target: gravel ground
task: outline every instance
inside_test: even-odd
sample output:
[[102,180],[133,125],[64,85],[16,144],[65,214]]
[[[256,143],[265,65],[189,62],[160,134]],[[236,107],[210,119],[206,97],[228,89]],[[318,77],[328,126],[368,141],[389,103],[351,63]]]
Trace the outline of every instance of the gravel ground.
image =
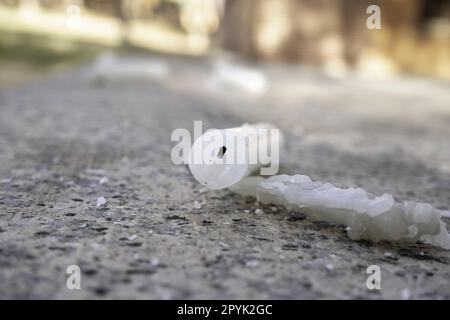
[[[342,186],[358,186],[376,194],[390,192],[398,199],[426,201],[440,209],[450,209],[450,152],[448,142],[450,134],[450,97],[448,84],[422,79],[370,80],[353,77],[337,80],[300,67],[262,66],[271,81],[268,91],[258,96],[231,86],[210,85],[210,60],[156,57],[166,61],[174,74],[151,81],[89,81],[87,66],[48,79],[0,91],[0,298],[54,298],[223,299],[389,298],[450,299],[450,252],[423,244],[374,243],[349,241],[344,226],[314,221],[279,208],[258,205],[254,199],[244,199],[225,190],[205,191],[191,176],[187,167],[172,165],[170,134],[176,128],[193,129],[193,120],[203,120],[205,128],[226,128],[247,122],[268,121],[280,126],[286,136],[286,147],[282,155],[280,173],[300,173]],[[373,263],[381,267],[382,290],[368,290],[366,268]],[[66,289],[66,267],[77,264],[81,269],[81,290]],[[105,206],[96,207],[98,197],[106,198]]]

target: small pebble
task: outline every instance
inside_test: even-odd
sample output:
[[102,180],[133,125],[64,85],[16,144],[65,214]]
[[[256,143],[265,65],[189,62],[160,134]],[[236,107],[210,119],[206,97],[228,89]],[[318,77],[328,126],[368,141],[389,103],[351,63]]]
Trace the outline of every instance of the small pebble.
[[98,207],[102,206],[106,204],[106,199],[104,197],[101,197],[97,198],[96,206]]
[[195,209],[200,209],[202,206],[200,202],[196,201],[194,201],[193,206]]
[[160,264],[160,260],[157,258],[151,258],[150,260],[150,264],[152,267],[156,267]]
[[97,243],[92,243],[92,245],[91,246],[95,249],[101,249],[103,246],[101,244]]
[[138,236],[136,235],[132,235],[128,237],[128,240],[132,241],[133,240],[137,239]]
[[262,210],[258,208],[258,209],[255,210],[255,214],[258,214],[259,215],[264,213],[263,210]]
[[391,252],[385,252],[384,255],[384,257],[391,259],[394,259],[395,258],[395,254],[394,254]]
[[250,260],[252,261],[247,261],[245,264],[246,267],[253,268],[257,267],[259,265],[258,261],[254,260]]
[[229,248],[229,245],[227,243],[220,241],[219,240],[219,245],[220,245],[225,248]]
[[105,184],[109,182],[109,178],[107,177],[103,177],[99,180],[99,184],[101,185]]

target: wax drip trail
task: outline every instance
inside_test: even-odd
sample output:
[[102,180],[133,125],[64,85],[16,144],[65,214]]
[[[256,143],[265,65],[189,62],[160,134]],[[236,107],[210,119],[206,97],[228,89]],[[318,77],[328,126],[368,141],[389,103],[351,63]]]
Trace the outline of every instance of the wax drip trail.
[[366,240],[379,241],[383,240],[408,242],[420,240],[424,242],[436,245],[446,249],[450,249],[450,237],[445,224],[441,219],[442,214],[448,216],[449,212],[434,209],[430,204],[411,201],[402,203],[395,201],[392,195],[386,194],[377,197],[360,188],[338,188],[331,184],[318,181],[313,182],[307,175],[277,175],[266,179],[261,177],[246,177],[238,183],[230,187],[233,192],[246,196],[256,197],[261,203],[268,204],[284,205],[288,210],[304,213],[319,220],[323,220],[346,225],[346,230],[350,238],[354,240],[362,239]]

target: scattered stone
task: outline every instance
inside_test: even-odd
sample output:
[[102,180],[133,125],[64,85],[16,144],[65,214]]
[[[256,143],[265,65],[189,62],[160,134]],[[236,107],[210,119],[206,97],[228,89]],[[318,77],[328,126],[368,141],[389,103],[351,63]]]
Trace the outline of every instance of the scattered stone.
[[98,198],[97,197],[96,206],[98,207],[102,206],[106,204],[106,200],[103,196]]
[[99,180],[99,184],[101,185],[105,184],[109,182],[109,178],[107,177],[103,177]]
[[208,188],[204,187],[202,187],[199,189],[199,193],[204,193],[208,191]]
[[200,202],[196,201],[194,201],[193,205],[194,209],[201,209],[202,205]]
[[225,248],[229,248],[229,245],[227,243],[220,241],[219,240],[219,245]]
[[327,270],[332,271],[334,270],[334,265],[332,264],[326,264],[326,266],[325,266]]
[[152,267],[156,267],[160,265],[160,260],[157,258],[151,258],[150,260],[150,264]]
[[392,260],[398,260],[398,258],[394,253],[390,252],[385,252],[384,255],[385,258]]
[[245,264],[246,267],[253,268],[257,267],[259,264],[260,263],[256,260],[249,260],[251,261],[246,261]]

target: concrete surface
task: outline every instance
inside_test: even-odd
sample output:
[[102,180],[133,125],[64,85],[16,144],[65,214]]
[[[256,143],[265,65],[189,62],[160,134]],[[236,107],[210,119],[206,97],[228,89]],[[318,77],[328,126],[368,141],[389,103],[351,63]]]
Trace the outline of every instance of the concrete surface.
[[[448,84],[418,79],[368,80],[355,78],[331,79],[304,68],[277,66],[263,66],[270,80],[269,90],[259,97],[236,88],[208,87],[209,61],[166,58],[174,73],[165,80],[92,84],[87,78],[88,66],[52,78],[0,92],[0,298],[90,298],[188,299],[201,298],[295,299],[312,298],[395,298],[450,299],[450,252],[422,244],[408,244],[355,242],[348,239],[343,226],[313,221],[302,215],[294,216],[282,209],[260,206],[251,199],[243,199],[225,190],[205,192],[193,179],[186,166],[174,166],[170,159],[172,130],[182,127],[192,130],[194,120],[204,120],[204,128],[237,126],[245,122],[270,121],[280,126],[288,138],[280,173],[301,173],[342,186],[360,186],[376,194],[391,192],[397,199],[426,201],[441,209],[450,209],[450,97]],[[382,290],[368,290],[366,268],[373,263],[381,267]],[[66,289],[66,267],[76,264],[81,268],[81,290]],[[96,207],[97,198],[103,196],[107,202],[104,207]],[[254,214],[257,208],[263,209],[264,214]],[[108,177],[108,182],[99,184],[102,177]]]

